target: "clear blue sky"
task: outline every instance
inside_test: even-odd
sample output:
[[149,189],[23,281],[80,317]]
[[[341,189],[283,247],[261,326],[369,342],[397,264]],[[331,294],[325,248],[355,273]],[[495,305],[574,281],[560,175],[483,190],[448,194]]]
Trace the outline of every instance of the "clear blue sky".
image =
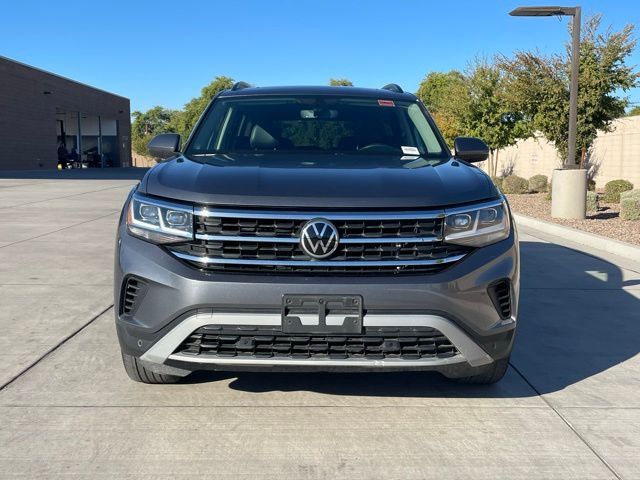
[[[537,49],[548,53],[561,51],[568,38],[567,23],[556,18],[512,18],[507,13],[517,5],[546,4],[540,1],[470,0],[429,1],[425,0],[313,1],[298,0],[180,1],[86,1],[41,2],[22,0],[4,4],[2,8],[2,32],[0,36],[0,54],[130,98],[132,110],[149,108],[158,104],[178,109],[218,74],[259,85],[326,84],[331,77],[347,77],[359,86],[379,87],[388,82],[398,83],[407,90],[414,91],[427,72],[463,68],[477,55],[489,57],[497,53],[509,54],[518,49]],[[640,24],[640,0],[583,0],[583,14],[603,13],[603,24],[619,29],[626,23]],[[640,68],[640,46],[629,61]],[[640,103],[640,88],[629,93],[632,101]]]

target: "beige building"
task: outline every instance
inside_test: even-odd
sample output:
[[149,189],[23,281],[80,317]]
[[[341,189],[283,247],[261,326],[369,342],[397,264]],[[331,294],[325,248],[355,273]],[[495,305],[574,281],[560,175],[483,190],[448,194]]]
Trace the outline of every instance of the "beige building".
[[[633,183],[636,188],[640,188],[640,115],[618,119],[613,123],[614,129],[611,133],[600,133],[595,141],[590,161],[591,176],[596,182],[597,188],[602,188],[606,182],[616,179],[624,179]],[[516,145],[500,150],[498,157],[498,176],[512,173],[528,179],[535,174],[543,174],[551,178],[553,170],[561,166],[561,160],[552,143],[548,142],[543,136],[519,141]],[[488,162],[483,162],[479,165],[486,170]]]

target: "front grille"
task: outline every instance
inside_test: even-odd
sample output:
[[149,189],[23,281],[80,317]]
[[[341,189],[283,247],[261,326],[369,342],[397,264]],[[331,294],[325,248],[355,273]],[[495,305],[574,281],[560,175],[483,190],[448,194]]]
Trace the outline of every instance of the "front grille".
[[[195,240],[170,247],[172,252],[190,265],[204,271],[219,272],[307,274],[433,273],[440,272],[472,251],[470,247],[446,244],[442,241],[444,224],[444,211],[422,212],[334,213],[318,213],[211,210],[196,208],[195,223]],[[326,219],[335,226],[339,239],[338,248],[328,257],[320,260],[310,257],[299,243],[300,232],[308,221],[317,218]]]
[[271,358],[275,357],[300,359],[313,358],[342,359],[384,359],[393,358],[410,360],[432,358],[449,358],[459,353],[454,345],[438,330],[428,327],[365,327],[363,335],[349,335],[285,334],[277,327],[251,326],[232,327],[211,325],[200,328],[193,333],[176,349],[174,353],[194,356],[203,355],[223,358],[238,357]]
[[[289,260],[299,260],[306,261],[310,259],[301,248],[299,244],[289,243],[266,242],[255,243],[248,241],[241,242],[235,241],[219,241],[197,240],[197,241],[174,247],[173,250],[194,256],[225,259]],[[396,244],[341,244],[338,249],[331,257],[331,261],[381,261],[390,260],[445,259],[451,256],[467,253],[468,249],[460,246],[437,244],[403,243]]]
[[123,289],[122,298],[120,309],[121,314],[131,314],[134,312],[139,300],[142,296],[146,289],[146,282],[136,277],[128,277],[125,282]]
[[[196,231],[205,234],[230,236],[285,237],[297,237],[308,219],[250,218],[216,217],[209,217],[200,215],[196,217]],[[416,236],[425,237],[440,237],[442,233],[442,218],[434,219],[394,219],[368,220],[356,219],[333,221],[334,225],[338,228],[340,238],[372,238],[381,237],[386,238]]]
[[489,295],[495,307],[502,319],[508,319],[511,315],[511,293],[510,282],[507,280],[501,280],[491,285],[488,289]]

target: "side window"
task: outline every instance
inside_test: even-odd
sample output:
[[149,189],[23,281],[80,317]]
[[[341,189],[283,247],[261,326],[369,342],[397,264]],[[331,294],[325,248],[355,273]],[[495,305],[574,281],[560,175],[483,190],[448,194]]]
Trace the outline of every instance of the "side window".
[[253,123],[243,110],[237,110],[236,114],[232,120],[231,131],[234,135],[228,135],[225,139],[223,147],[230,150],[246,150],[250,148],[250,142],[249,142],[251,130],[253,126]]
[[223,140],[226,136],[227,131],[231,129],[232,118],[234,117],[234,113],[236,109],[234,107],[230,107],[226,112],[222,121],[220,127],[217,131],[214,130],[212,137],[212,141],[215,137],[215,142],[209,144],[209,149],[220,150],[223,148]]
[[432,154],[442,154],[442,148],[434,132],[420,108],[417,104],[413,103],[408,107],[407,112],[409,117],[413,123],[427,149],[427,153]]
[[204,153],[215,147],[215,144],[220,140],[220,127],[223,121],[228,115],[226,110],[219,108],[214,109],[205,117],[193,139],[189,148],[194,153]]

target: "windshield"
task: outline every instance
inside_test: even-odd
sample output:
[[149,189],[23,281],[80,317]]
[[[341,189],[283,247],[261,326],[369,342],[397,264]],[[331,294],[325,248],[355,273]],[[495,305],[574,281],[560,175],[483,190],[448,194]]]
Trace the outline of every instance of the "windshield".
[[316,96],[283,97],[270,96],[266,97],[239,97],[219,98],[207,113],[190,142],[185,155],[195,157],[223,153],[265,153],[270,152],[297,153],[301,152],[347,154],[379,154],[409,156],[420,156],[437,159],[447,158],[448,153],[417,103],[409,101],[383,100],[368,98]]

